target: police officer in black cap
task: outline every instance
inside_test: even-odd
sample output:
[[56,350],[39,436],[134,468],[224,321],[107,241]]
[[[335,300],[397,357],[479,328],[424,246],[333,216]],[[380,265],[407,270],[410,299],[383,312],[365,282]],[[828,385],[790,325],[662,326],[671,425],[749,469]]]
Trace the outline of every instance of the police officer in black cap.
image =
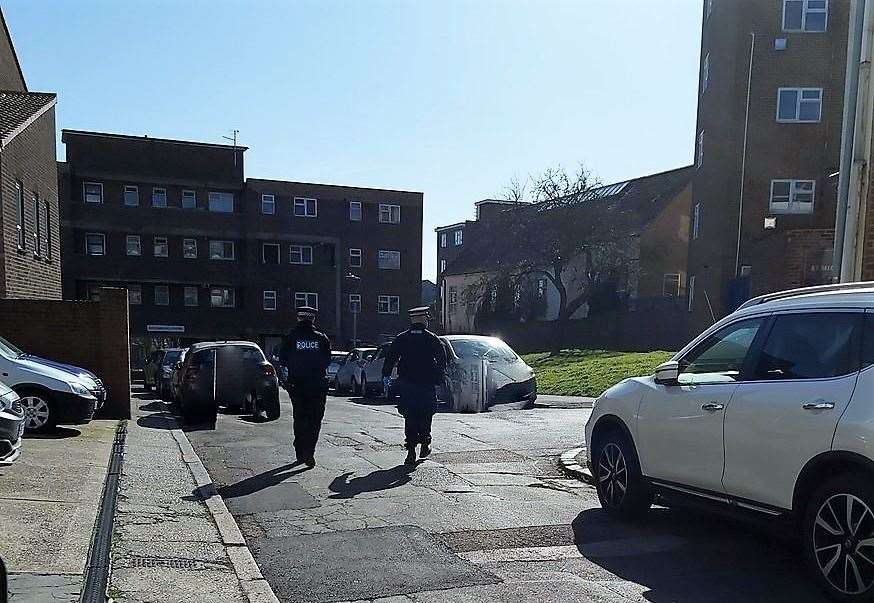
[[296,453],[296,465],[305,463],[311,468],[315,466],[314,454],[325,409],[327,390],[325,372],[330,362],[330,341],[324,333],[315,330],[314,325],[317,309],[307,306],[297,308],[297,325],[284,340],[280,358],[284,362],[288,372],[286,388],[289,392],[293,406],[294,434],[294,445]]
[[409,310],[411,327],[397,336],[389,347],[382,371],[383,378],[389,378],[396,364],[399,378],[393,388],[400,399],[398,407],[405,420],[406,447],[409,452],[404,463],[414,466],[417,460],[416,446],[421,445],[420,456],[426,458],[430,453],[432,419],[437,409],[436,386],[441,383],[447,362],[446,352],[439,338],[427,329],[428,321],[428,307],[420,307]]

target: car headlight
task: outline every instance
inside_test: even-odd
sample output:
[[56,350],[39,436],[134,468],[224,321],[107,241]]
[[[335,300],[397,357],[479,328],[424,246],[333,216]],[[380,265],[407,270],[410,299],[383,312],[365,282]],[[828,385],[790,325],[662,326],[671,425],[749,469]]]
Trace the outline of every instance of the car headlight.
[[98,389],[97,383],[94,380],[94,379],[86,375],[79,375],[78,378],[79,380],[87,389],[92,391]]
[[0,396],[0,412],[4,412],[12,409],[13,403],[15,396],[14,394],[8,394],[4,396]]
[[81,395],[86,395],[84,396],[90,395],[90,391],[85,384],[75,381],[69,383],[69,386],[72,392]]

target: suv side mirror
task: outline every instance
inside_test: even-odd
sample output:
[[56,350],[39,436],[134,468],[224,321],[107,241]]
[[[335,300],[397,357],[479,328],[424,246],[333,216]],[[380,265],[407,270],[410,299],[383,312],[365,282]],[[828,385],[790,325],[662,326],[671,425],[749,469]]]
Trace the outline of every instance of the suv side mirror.
[[671,360],[661,364],[655,369],[654,378],[655,382],[662,385],[678,385],[679,369],[679,362]]

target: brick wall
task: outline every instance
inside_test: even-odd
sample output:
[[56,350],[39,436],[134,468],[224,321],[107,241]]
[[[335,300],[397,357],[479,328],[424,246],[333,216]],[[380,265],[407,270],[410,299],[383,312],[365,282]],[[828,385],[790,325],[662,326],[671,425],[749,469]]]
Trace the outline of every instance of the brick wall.
[[100,415],[109,418],[130,418],[130,364],[128,342],[128,306],[126,289],[100,289],[100,302],[8,299],[0,300],[0,334],[29,353],[88,369],[102,379],[109,392],[109,397]]

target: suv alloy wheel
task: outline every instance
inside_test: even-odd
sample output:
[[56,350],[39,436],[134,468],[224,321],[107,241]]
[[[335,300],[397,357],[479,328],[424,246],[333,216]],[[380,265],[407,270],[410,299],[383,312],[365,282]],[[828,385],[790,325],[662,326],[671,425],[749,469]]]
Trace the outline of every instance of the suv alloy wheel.
[[653,498],[651,493],[642,478],[638,459],[634,448],[623,433],[617,429],[604,434],[598,443],[598,448],[593,456],[595,460],[595,473],[597,493],[602,507],[610,515],[623,518],[633,518],[639,516],[651,506]]

